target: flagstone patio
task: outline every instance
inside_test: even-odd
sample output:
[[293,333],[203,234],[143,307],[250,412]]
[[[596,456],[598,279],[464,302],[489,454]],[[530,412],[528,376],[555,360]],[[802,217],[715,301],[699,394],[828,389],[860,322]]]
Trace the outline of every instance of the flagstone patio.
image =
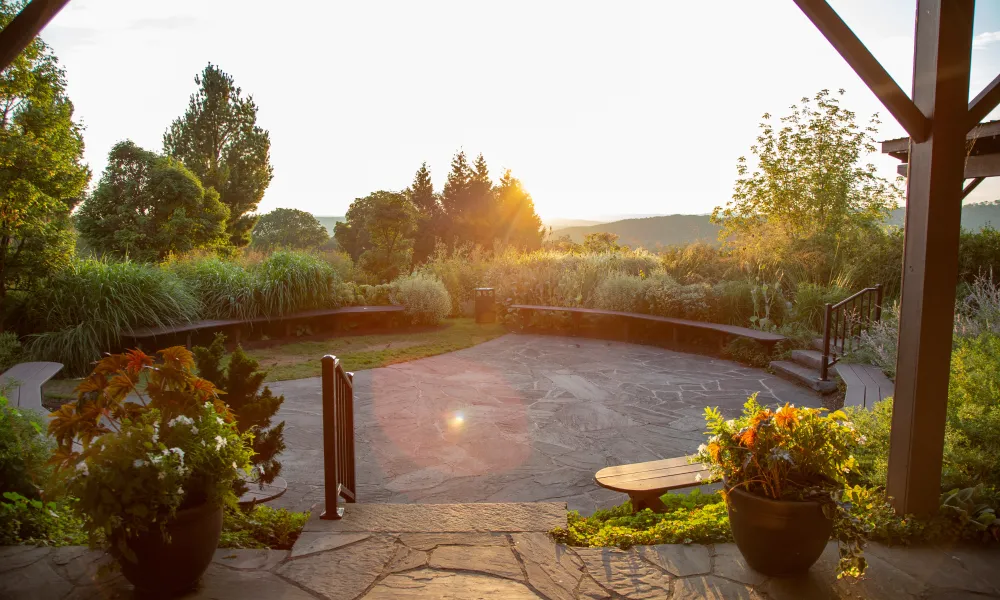
[[[570,548],[553,542],[545,531],[565,523],[564,503],[511,503],[450,505],[349,504],[343,521],[311,520],[291,551],[220,549],[198,588],[182,598],[228,600],[259,598],[287,600],[420,599],[480,599],[485,598],[570,600],[623,598],[636,599],[838,599],[842,598],[956,600],[1000,598],[1000,550],[966,547],[900,549],[874,545],[868,549],[869,571],[863,581],[836,580],[837,548],[833,542],[808,575],[792,578],[770,578],[749,569],[733,544],[640,546],[627,550],[607,548]],[[119,574],[97,578],[98,568],[108,560],[102,553],[79,547],[62,548],[0,547],[0,597],[12,600],[104,600],[134,598],[131,588]]]
[[[703,440],[705,406],[717,406],[734,415],[752,392],[759,392],[761,402],[821,406],[820,395],[765,372],[720,359],[648,346],[573,337],[510,334],[465,350],[355,374],[355,417],[358,495],[360,502],[417,503],[561,501],[584,513],[623,502],[626,496],[597,487],[592,476],[605,466],[673,457],[691,453]],[[289,490],[273,504],[304,511],[323,499],[320,379],[315,378],[273,383],[272,389],[286,398],[277,420],[285,420],[286,451],[280,456]]]

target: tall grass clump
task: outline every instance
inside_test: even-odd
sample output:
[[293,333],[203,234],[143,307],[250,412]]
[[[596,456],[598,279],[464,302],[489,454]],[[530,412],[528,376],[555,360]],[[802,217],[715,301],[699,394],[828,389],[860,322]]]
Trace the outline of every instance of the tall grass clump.
[[181,279],[175,274],[158,266],[127,261],[119,262],[94,259],[76,260],[65,269],[52,276],[40,287],[28,309],[35,331],[45,332],[29,336],[28,351],[35,359],[62,362],[70,374],[84,374],[90,370],[90,364],[120,345],[120,335],[138,328],[163,326],[191,321],[198,317],[199,302]]
[[448,315],[452,307],[451,298],[444,284],[438,279],[430,275],[422,273],[416,273],[400,277],[392,282],[390,296],[392,303],[405,306],[407,315],[413,324],[437,324]]
[[261,312],[255,293],[255,287],[253,273],[239,262],[209,255],[201,255],[168,262],[168,268],[174,272],[186,283],[198,300],[202,318],[211,319],[248,319],[260,316]]
[[256,286],[256,294],[262,314],[268,316],[283,315],[305,310],[323,308],[329,306],[332,286],[338,281],[332,265],[315,256],[300,252],[280,251],[273,253],[251,270]]

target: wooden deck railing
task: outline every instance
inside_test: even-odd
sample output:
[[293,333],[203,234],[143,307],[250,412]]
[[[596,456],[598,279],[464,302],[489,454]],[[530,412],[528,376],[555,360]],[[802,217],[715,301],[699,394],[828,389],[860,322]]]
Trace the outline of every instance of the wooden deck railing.
[[835,304],[826,303],[825,307],[824,328],[821,369],[821,380],[827,380],[829,367],[836,363],[844,353],[856,347],[862,332],[869,330],[873,324],[880,322],[883,297],[883,289],[881,283],[872,287],[868,287]]
[[352,503],[356,501],[355,456],[354,439],[353,398],[353,374],[344,371],[336,356],[328,355],[322,358],[322,410],[325,496],[326,506],[321,518],[330,520],[343,518],[344,508],[337,505],[340,498]]

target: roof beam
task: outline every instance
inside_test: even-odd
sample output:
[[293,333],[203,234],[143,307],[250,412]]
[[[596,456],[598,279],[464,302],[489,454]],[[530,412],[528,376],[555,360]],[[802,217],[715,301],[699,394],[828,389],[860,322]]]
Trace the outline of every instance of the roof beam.
[[993,81],[984,88],[969,104],[969,112],[967,129],[970,130],[978,125],[1000,102],[1000,74]]
[[14,60],[31,42],[56,14],[67,4],[70,0],[31,0],[21,11],[0,33],[0,71],[5,70]]
[[798,6],[835,48],[915,142],[920,143],[928,138],[930,127],[929,120],[892,78],[853,32],[825,0],[794,0]]
[[978,177],[966,184],[962,191],[961,199],[963,200],[977,187],[984,181],[985,177]]
[[[975,179],[983,177],[996,177],[1000,176],[1000,154],[985,154],[987,155],[969,156],[964,159],[964,179]],[[897,174],[906,177],[909,175],[908,168],[908,163],[897,164]]]

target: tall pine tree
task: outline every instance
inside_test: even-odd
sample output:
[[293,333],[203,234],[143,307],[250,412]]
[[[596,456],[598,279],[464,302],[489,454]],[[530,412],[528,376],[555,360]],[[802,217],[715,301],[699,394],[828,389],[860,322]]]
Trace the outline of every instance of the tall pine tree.
[[416,212],[416,223],[413,252],[413,264],[423,263],[433,253],[437,237],[441,237],[442,209],[438,198],[434,193],[430,172],[425,161],[416,173],[412,184],[406,193]]
[[487,248],[492,248],[496,231],[496,202],[492,182],[487,164],[482,154],[479,154],[474,163],[469,188],[469,210],[466,217],[468,234],[472,242]]
[[183,116],[175,120],[163,138],[164,152],[180,161],[200,178],[204,185],[213,187],[219,192],[221,201],[229,208],[230,216],[226,226],[232,245],[239,247],[249,245],[251,232],[257,220],[253,214],[273,177],[273,170],[269,158],[270,141],[268,132],[256,125],[257,109],[252,97],[243,97],[241,88],[235,86],[233,78],[210,63],[200,75],[194,77],[199,90],[190,97],[189,107]]
[[459,151],[454,157],[451,164],[451,169],[443,189],[441,200],[446,219],[446,225],[443,232],[447,238],[446,242],[449,246],[453,245],[456,241],[461,242],[468,240],[469,236],[466,230],[466,222],[470,209],[470,190],[473,173],[465,155],[464,151]]
[[541,220],[535,212],[532,198],[524,188],[520,180],[512,176],[510,169],[506,169],[496,190],[497,203],[496,238],[504,243],[526,250],[534,250],[540,248],[545,233]]

